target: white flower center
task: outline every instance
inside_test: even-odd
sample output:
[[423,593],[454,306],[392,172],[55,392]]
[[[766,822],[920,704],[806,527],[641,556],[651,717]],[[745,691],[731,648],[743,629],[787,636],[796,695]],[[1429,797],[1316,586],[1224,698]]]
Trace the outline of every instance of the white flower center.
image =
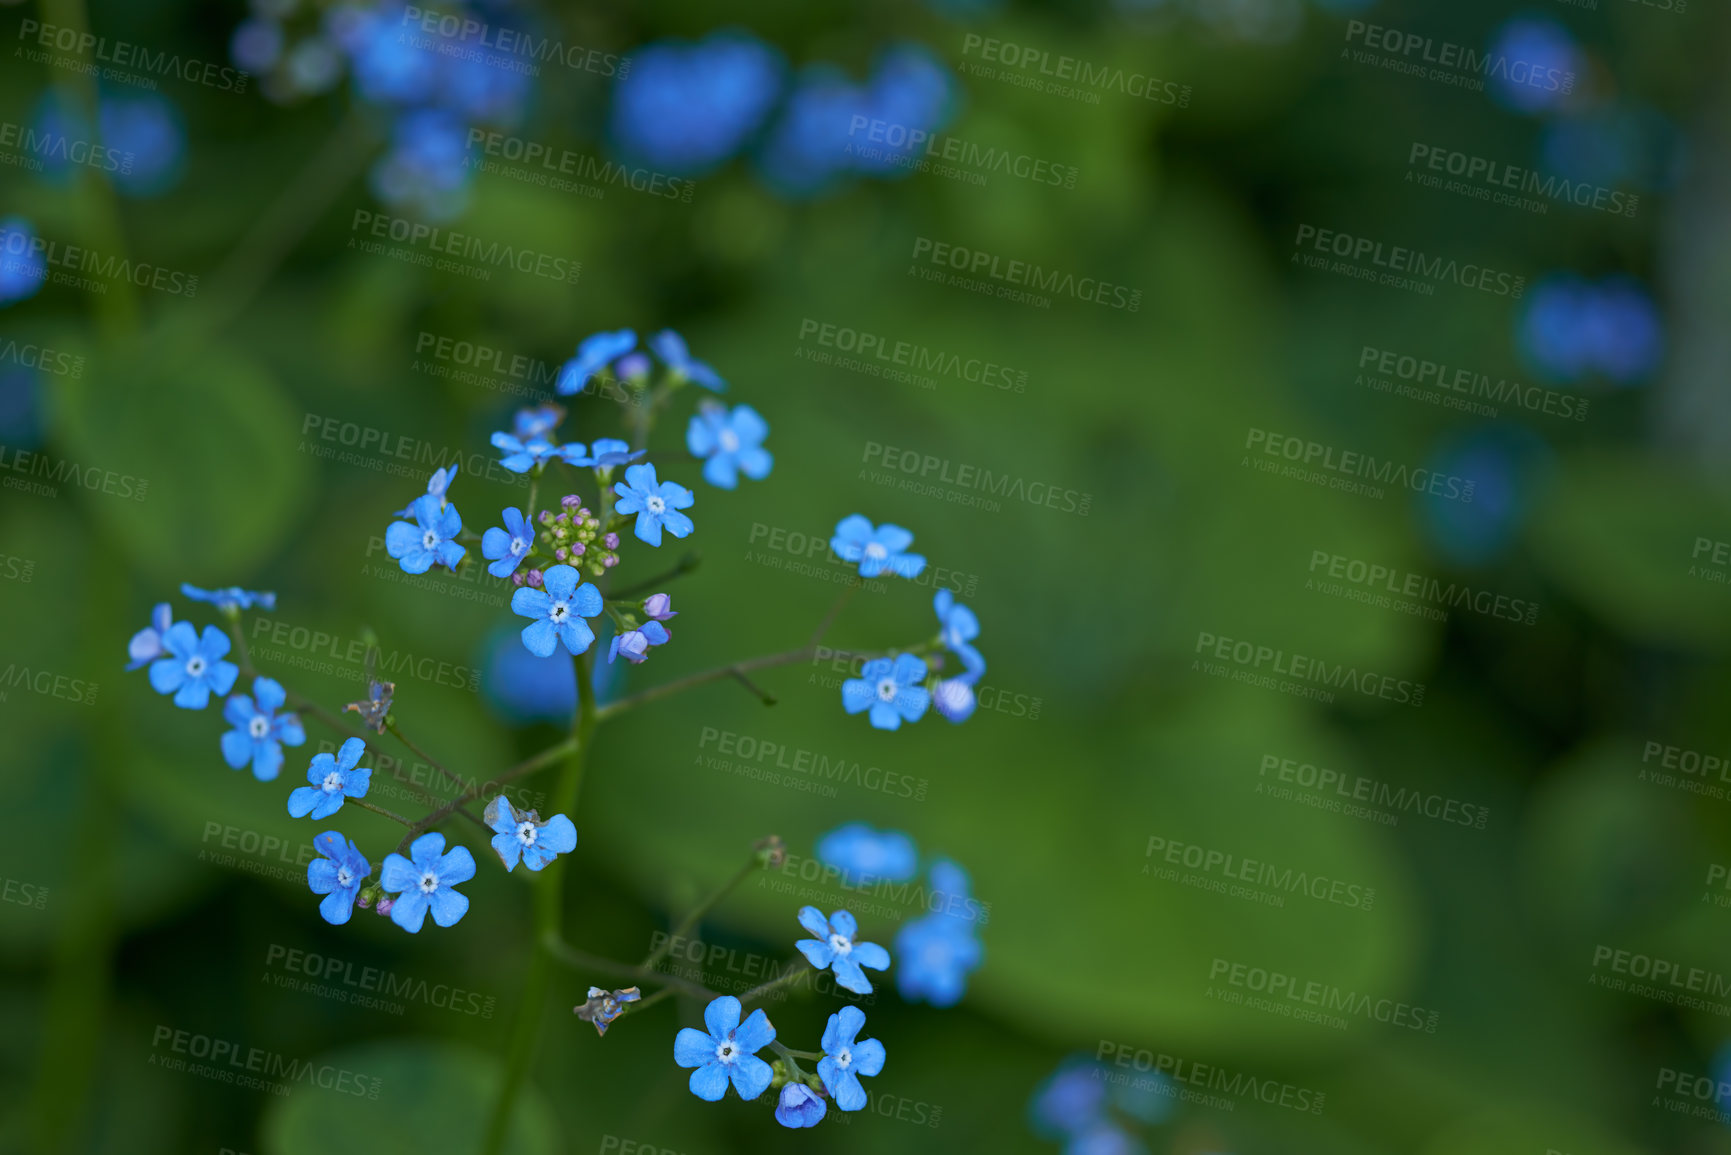
[[524,847],[533,846],[538,836],[538,830],[534,822],[524,821],[518,825],[516,833],[517,837]]
[[648,512],[658,515],[664,513],[666,506],[664,499],[657,495],[651,495],[646,500],[645,505]]
[[851,940],[845,936],[833,931],[829,939],[829,944],[832,950],[839,955],[845,956],[851,952]]
[[194,656],[187,661],[185,668],[187,675],[192,678],[199,678],[207,670],[207,661],[201,656]]
[[852,1056],[849,1048],[845,1047],[831,1056],[839,1067],[846,1069],[851,1065]]
[[343,787],[343,777],[340,771],[333,770],[325,776],[321,788],[327,792],[340,792]]
[[255,715],[250,721],[248,725],[250,736],[255,739],[262,739],[269,733],[270,725],[269,721],[262,715]]
[[419,882],[419,888],[422,893],[430,895],[438,889],[438,879],[437,875],[431,872],[426,872],[422,876]]
[[895,700],[899,691],[899,684],[892,678],[886,677],[879,682],[877,688],[877,695],[881,701],[888,703]]
[[527,547],[527,542],[521,538],[512,538],[510,545],[510,553],[514,556],[522,554]]
[[423,533],[423,548],[429,551],[433,550],[439,545],[439,538],[437,532],[433,530],[428,530]]
[[734,1042],[730,1039],[723,1042],[717,1047],[716,1054],[719,1061],[725,1064],[734,1064],[737,1060],[737,1048]]
[[731,429],[724,429],[719,433],[718,440],[720,447],[724,452],[733,453],[738,451],[741,444],[738,435]]
[[555,624],[562,624],[570,614],[567,602],[559,601],[552,604],[549,609],[548,614],[549,620]]
[[865,546],[864,553],[865,557],[877,560],[887,559],[888,551],[881,543],[874,541],[869,543]]
[[337,875],[337,882],[340,888],[347,889],[353,885],[354,879],[352,874],[348,867],[344,866],[338,868]]

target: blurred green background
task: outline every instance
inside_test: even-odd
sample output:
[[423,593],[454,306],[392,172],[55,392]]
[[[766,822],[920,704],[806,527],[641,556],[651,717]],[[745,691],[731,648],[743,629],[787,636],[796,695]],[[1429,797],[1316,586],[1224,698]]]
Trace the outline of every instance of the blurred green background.
[[[619,580],[646,578],[693,548],[703,564],[674,587],[676,643],[622,677],[632,688],[803,641],[840,586],[765,558],[770,533],[818,535],[852,511],[910,527],[932,562],[967,575],[1001,709],[883,734],[842,713],[828,667],[765,672],[773,709],[723,681],[604,727],[586,779],[565,893],[571,940],[629,962],[772,832],[805,857],[820,834],[853,819],[910,832],[925,855],[961,861],[990,910],[984,961],[957,1009],[907,1005],[882,981],[867,1026],[890,1052],[870,1110],[805,1136],[775,1126],[764,1103],[698,1103],[669,1049],[698,1008],[669,1002],[598,1037],[572,1015],[590,976],[556,969],[514,1151],[896,1151],[1057,1150],[1028,1127],[1026,1101],[1065,1054],[1147,1050],[1324,1093],[1317,1116],[1254,1101],[1181,1105],[1138,1132],[1149,1151],[1265,1153],[1731,1152],[1731,1131],[1668,1107],[1662,1069],[1709,1076],[1727,1036],[1725,1015],[1596,986],[1598,946],[1731,973],[1731,916],[1706,891],[1731,836],[1727,801],[1642,779],[1647,744],[1725,752],[1727,588],[1691,571],[1697,540],[1731,538],[1722,453],[1727,15],[1711,3],[1677,13],[1623,0],[1535,9],[1575,40],[1584,102],[1646,108],[1671,134],[1633,220],[1563,205],[1528,214],[1404,182],[1413,141],[1535,165],[1546,118],[1342,57],[1349,18],[1482,46],[1512,15],[1503,3],[1011,5],[969,14],[895,5],[649,4],[544,9],[543,26],[610,52],[740,25],[800,63],[828,59],[858,77],[885,43],[921,41],[957,71],[952,135],[1075,166],[1073,189],[993,175],[982,185],[923,172],[787,200],[739,160],[699,179],[689,205],[612,187],[598,200],[481,172],[453,229],[582,261],[576,285],[507,272],[483,283],[359,251],[353,214],[382,211],[364,178],[384,134],[345,91],[292,103],[165,80],[186,124],[185,175],[163,196],[122,200],[91,170],[68,183],[5,167],[3,207],[46,236],[200,275],[198,296],[52,285],[0,312],[0,335],[85,357],[80,374],[8,374],[6,449],[148,480],[143,501],[61,484],[56,495],[0,490],[0,629],[6,667],[85,681],[79,702],[12,682],[0,695],[0,870],[44,901],[0,903],[0,1149],[37,1152],[463,1152],[490,1100],[527,960],[532,879],[481,866],[463,922],[410,937],[376,917],[328,927],[291,864],[219,845],[233,830],[299,847],[314,831],[281,806],[324,729],[266,786],[221,762],[217,711],[177,711],[124,666],[125,642],[162,599],[200,626],[217,615],[176,595],[180,582],[277,591],[273,622],[481,671],[517,621],[503,606],[400,581],[375,539],[424,483],[373,452],[345,462],[312,451],[330,422],[480,455],[523,398],[428,371],[427,334],[559,364],[593,330],[674,326],[771,422],[775,473],[730,493],[701,485],[682,448],[683,409],[657,429],[657,460],[698,493],[690,540],[628,553]],[[1491,419],[1375,391],[1354,380],[1367,345],[1541,384],[1520,346],[1521,303],[1445,284],[1423,297],[1300,267],[1292,237],[1305,222],[1517,272],[1636,277],[1664,314],[1665,358],[1640,380],[1551,383],[1592,400],[1580,423],[1509,407]],[[24,124],[48,87],[87,101],[85,79],[18,53],[33,19],[226,62],[240,4],[48,2],[5,10],[4,120]],[[1392,490],[1379,500],[1263,474],[1243,464],[1252,428],[1479,478],[1474,508]],[[446,764],[484,776],[559,739],[554,725],[510,725],[474,690],[399,676],[396,714]],[[921,236],[1141,289],[1135,313],[1058,297],[1044,310],[910,276]],[[1422,707],[1344,693],[1332,705],[1210,676],[1195,665],[1204,632],[1425,683]],[[284,1099],[152,1065],[163,1026],[380,1077],[379,1101],[302,1088]],[[969,33],[1171,78],[1195,93],[1183,109],[1109,92],[1095,105],[967,74]],[[1209,998],[1213,960],[1237,961],[1438,1012],[1434,1034],[1353,1017],[1343,1031]],[[1154,836],[1374,887],[1371,910],[1290,896],[1277,908],[1144,875]],[[1460,610],[1434,621],[1307,590],[1317,550],[1538,603],[1533,625]],[[1258,767],[1271,754],[1486,808],[1483,830],[1402,813],[1394,826],[1269,796]],[[709,768],[706,727],[924,778],[920,800],[843,784],[829,798]],[[1027,374],[1019,393],[941,375],[931,389],[812,361],[811,320],[992,361]],[[401,1016],[277,986],[282,951],[304,951],[480,994],[489,1016],[411,1002]],[[986,508],[872,483],[873,444],[1090,494],[1087,515],[1010,499]],[[544,69],[519,136],[602,152],[611,80],[583,70]],[[928,633],[931,586],[895,583],[855,599],[830,635],[836,647],[884,648]],[[779,959],[792,951],[794,900],[749,884],[702,923],[704,941]],[[302,669],[256,638],[260,669],[329,705],[363,696],[358,663]],[[452,495],[475,530],[523,492],[465,467]],[[784,1040],[816,1039],[835,1001],[816,994],[769,1007]],[[396,834],[378,816],[344,811],[341,828],[377,861]],[[582,398],[570,437],[619,433],[616,409]],[[886,944],[895,923],[861,919]]]

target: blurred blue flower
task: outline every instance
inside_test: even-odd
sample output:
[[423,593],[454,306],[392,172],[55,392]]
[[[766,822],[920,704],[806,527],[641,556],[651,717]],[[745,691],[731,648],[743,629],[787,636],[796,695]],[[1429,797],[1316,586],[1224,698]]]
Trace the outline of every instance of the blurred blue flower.
[[1029,1103],[1030,1126],[1042,1138],[1058,1140],[1083,1132],[1107,1118],[1109,1094],[1105,1066],[1085,1054],[1077,1054],[1064,1059],[1035,1091]]
[[437,926],[448,927],[459,921],[469,909],[469,899],[453,887],[474,877],[477,868],[467,847],[459,846],[446,853],[444,836],[434,831],[420,836],[411,844],[408,858],[393,852],[384,861],[380,879],[383,889],[396,895],[389,913],[394,923],[411,933],[419,933],[429,909]]
[[518,811],[504,794],[492,798],[484,810],[483,821],[496,832],[490,843],[508,871],[512,871],[519,860],[531,871],[540,871],[558,855],[573,851],[579,839],[573,823],[565,814],[557,814],[542,822],[535,810]]
[[568,395],[581,391],[591,377],[598,373],[611,362],[632,351],[636,346],[637,339],[634,330],[627,328],[615,331],[601,331],[588,336],[578,345],[575,356],[563,365],[556,379],[555,389],[558,393]]
[[962,659],[969,683],[975,682],[985,669],[985,660],[971,641],[979,636],[980,629],[977,618],[971,609],[955,600],[953,592],[947,588],[942,588],[934,596],[934,609],[940,625],[939,637],[944,647]]
[[402,106],[419,105],[433,101],[440,78],[439,56],[415,45],[403,25],[403,8],[386,2],[374,9],[357,11],[352,23],[343,28],[344,45],[350,54],[352,76],[357,91],[365,100],[376,104]]
[[619,498],[614,510],[622,515],[637,514],[634,531],[638,538],[651,546],[660,547],[663,527],[677,538],[687,537],[695,529],[692,520],[680,511],[694,504],[694,495],[687,489],[672,481],[658,482],[654,464],[631,465],[626,469],[624,482],[615,484],[614,489]]
[[292,791],[287,802],[288,813],[293,817],[310,817],[316,820],[323,820],[341,809],[347,797],[362,798],[368,793],[372,768],[357,766],[365,750],[364,740],[353,736],[344,742],[335,756],[328,752],[320,752],[313,757],[307,772],[308,786],[299,787]]
[[181,114],[171,101],[156,93],[104,95],[99,101],[98,114],[102,142],[108,147],[131,155],[132,163],[111,173],[110,178],[117,189],[125,196],[146,197],[166,192],[178,183],[183,173],[186,148],[186,132]]
[[235,663],[223,660],[231,645],[228,635],[213,626],[205,626],[201,637],[189,622],[176,622],[163,634],[163,647],[168,653],[151,664],[148,675],[152,688],[160,694],[174,694],[175,706],[201,710],[207,706],[211,693],[225,695],[231,690],[239,671]]
[[743,472],[749,479],[760,480],[770,473],[773,463],[772,455],[761,446],[769,431],[767,423],[751,406],[742,404],[729,411],[723,405],[708,403],[692,416],[687,431],[687,448],[696,456],[706,459],[703,471],[703,478],[713,485],[730,490],[736,488],[739,473]]
[[541,657],[549,656],[561,643],[572,656],[585,652],[594,641],[594,633],[584,619],[596,617],[603,609],[602,597],[594,585],[581,582],[577,569],[560,563],[545,570],[542,578],[543,588],[520,587],[514,592],[511,604],[512,611],[520,616],[534,619],[521,633],[523,644],[531,653]]
[[609,131],[615,150],[625,159],[677,176],[696,176],[711,171],[739,152],[764,122],[783,88],[785,66],[777,51],[743,30],[722,30],[697,43],[664,40],[633,52],[631,70],[615,84]]
[[[459,464],[455,462],[448,466],[435,471],[429,477],[426,494],[436,499],[441,510],[446,507],[448,491],[459,470]],[[408,518],[414,516],[414,501],[392,515],[401,518]]]
[[795,1129],[816,1126],[824,1117],[827,1111],[827,1102],[801,1082],[787,1082],[783,1087],[773,1116],[783,1126]]
[[647,450],[631,451],[629,444],[622,440],[611,438],[603,438],[595,441],[591,450],[591,458],[599,474],[604,478],[610,474],[612,466],[638,460],[647,455]]
[[868,1097],[858,1078],[878,1075],[884,1066],[886,1054],[883,1044],[876,1039],[856,1040],[857,1033],[864,1025],[867,1016],[857,1007],[849,1005],[829,1017],[821,1041],[824,1057],[817,1065],[818,1075],[841,1111],[859,1111],[867,1105]]
[[844,681],[842,688],[844,711],[851,715],[869,710],[869,721],[874,728],[896,731],[903,721],[918,722],[930,704],[931,693],[919,684],[926,677],[927,667],[923,660],[911,654],[900,654],[893,660],[887,657],[872,660],[864,665],[861,678]]
[[1547,276],[1531,287],[1517,322],[1517,342],[1524,361],[1536,374],[1550,381],[1573,383],[1595,373],[1623,385],[1638,383],[1656,370],[1664,352],[1662,320],[1657,305],[1638,282],[1626,276],[1611,276],[1597,283],[1566,273]]
[[36,236],[30,223],[22,217],[12,216],[0,220],[0,307],[31,297],[42,287],[47,275],[46,260],[36,243]]
[[1437,473],[1470,479],[1474,484],[1471,502],[1451,500],[1440,495],[1418,494],[1421,529],[1438,554],[1459,566],[1478,567],[1491,563],[1506,552],[1523,526],[1549,462],[1549,450],[1537,436],[1520,426],[1481,428],[1443,441],[1430,457],[1429,467]]
[[502,467],[514,473],[525,473],[553,458],[557,452],[556,446],[543,438],[532,438],[526,441],[505,432],[495,432],[491,438],[491,444],[503,452]]
[[466,125],[452,113],[438,108],[422,108],[403,113],[394,121],[390,149],[375,162],[370,173],[370,187],[382,203],[434,221],[451,220],[465,208],[471,171],[467,164]]
[[224,612],[230,612],[250,610],[256,607],[266,611],[274,611],[276,594],[270,591],[247,591],[235,586],[210,590],[204,590],[184,582],[180,592],[189,599],[214,605]]
[[975,934],[975,919],[967,913],[974,905],[967,876],[960,866],[946,859],[933,864],[928,876],[930,899],[941,899],[933,912],[903,926],[894,940],[898,959],[897,990],[907,1002],[925,1001],[936,1007],[949,1007],[960,1001],[966,990],[967,976],[983,962],[983,949]]
[[827,918],[815,907],[807,905],[799,909],[798,922],[815,938],[797,940],[795,946],[816,969],[832,969],[837,984],[858,994],[870,994],[873,988],[861,967],[884,971],[890,964],[890,953],[878,944],[854,941],[859,929],[854,916],[846,910],[839,910]]
[[521,441],[538,439],[551,440],[551,435],[566,415],[565,408],[555,403],[548,402],[536,406],[520,408],[514,416],[512,434]]
[[504,578],[510,576],[518,567],[533,547],[535,534],[519,508],[511,507],[501,511],[505,528],[489,527],[483,535],[482,544],[483,557],[492,561],[487,570],[493,577]]
[[385,540],[388,556],[398,560],[401,570],[411,574],[424,574],[436,563],[445,566],[454,572],[466,553],[466,548],[454,540],[462,529],[460,515],[454,505],[448,505],[441,511],[437,498],[427,493],[412,503],[416,524],[401,521],[392,523],[387,529]]
[[842,871],[846,885],[863,886],[875,880],[899,882],[912,878],[917,871],[917,851],[913,840],[904,832],[887,830],[880,832],[863,822],[854,822],[839,827],[820,837],[816,844],[815,855],[820,862]]
[[726,391],[726,382],[706,363],[691,357],[685,340],[676,332],[670,329],[664,329],[649,339],[649,346],[668,368],[676,382],[689,381],[716,392]]
[[286,704],[286,691],[276,680],[261,676],[254,678],[251,696],[236,695],[229,698],[224,707],[224,717],[234,728],[221,736],[221,751],[230,767],[237,770],[251,762],[254,777],[260,781],[274,780],[279,773],[283,759],[282,745],[301,746],[306,739],[301,721],[295,713],[276,714]]
[[489,705],[507,721],[520,724],[540,720],[568,723],[576,704],[576,683],[571,663],[565,655],[538,656],[529,652],[521,642],[519,631],[513,628],[501,631],[488,642],[480,663],[482,670],[481,691]]
[[1567,27],[1547,16],[1515,16],[1504,23],[1497,31],[1487,52],[1486,81],[1494,100],[1513,110],[1530,114],[1552,109],[1567,101],[1583,64],[1581,54]]
[[173,624],[171,604],[165,602],[157,604],[152,610],[151,625],[139,631],[129,641],[128,650],[130,661],[126,669],[133,670],[140,668],[163,656],[165,652],[165,636]]
[[[758,169],[771,188],[784,197],[804,199],[829,190],[853,165],[850,129],[858,123],[871,121],[871,111],[866,90],[852,82],[839,67],[824,62],[804,68],[757,154]],[[866,146],[863,135],[858,145]]]
[[323,857],[314,860],[307,865],[307,882],[312,893],[325,896],[319,907],[321,916],[332,925],[343,925],[349,920],[362,883],[370,872],[371,866],[352,840],[346,840],[338,831],[326,831],[316,836],[313,845]]
[[863,515],[853,514],[838,522],[830,547],[840,560],[859,564],[859,573],[864,579],[876,578],[887,570],[910,580],[918,576],[925,564],[924,556],[906,552],[915,536],[904,528],[888,523],[876,528]]
[[674,1059],[680,1067],[695,1068],[689,1080],[689,1090],[700,1099],[712,1102],[721,1100],[730,1081],[742,1100],[754,1100],[767,1089],[774,1075],[770,1065],[755,1054],[775,1039],[776,1033],[762,1008],[756,1010],[741,1024],[741,1004],[737,998],[726,994],[710,1002],[704,1011],[705,1031],[683,1027],[675,1038]]
[[285,41],[282,26],[273,19],[251,18],[237,25],[230,39],[230,55],[241,69],[256,74],[270,71],[282,58]]

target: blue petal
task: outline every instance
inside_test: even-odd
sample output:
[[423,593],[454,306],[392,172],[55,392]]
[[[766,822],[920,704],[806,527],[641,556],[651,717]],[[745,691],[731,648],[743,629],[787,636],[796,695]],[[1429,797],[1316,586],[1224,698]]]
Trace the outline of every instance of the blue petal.
[[415,889],[407,889],[397,896],[393,904],[390,916],[393,922],[410,933],[418,933],[423,924],[430,904],[426,895]]
[[537,844],[545,847],[555,853],[569,853],[574,849],[578,841],[577,831],[571,820],[565,814],[557,814],[549,819],[538,835]]
[[835,954],[827,942],[807,939],[796,940],[796,947],[814,967],[821,970],[829,966],[835,958]]
[[410,892],[418,885],[420,873],[408,858],[394,852],[387,856],[381,868],[380,881],[382,888],[388,892]]
[[438,868],[441,886],[453,886],[472,879],[476,873],[476,865],[472,855],[468,848],[460,845],[443,855]]
[[835,932],[850,940],[856,936],[858,931],[857,919],[846,909],[836,911],[829,920],[830,926]]
[[490,844],[500,858],[508,872],[512,871],[520,859],[522,844],[514,833],[499,833],[490,840]]
[[647,544],[653,547],[659,547],[661,543],[661,520],[646,511],[639,514],[634,527],[635,535]]
[[580,575],[571,565],[559,564],[544,570],[542,585],[549,598],[562,601],[569,600],[580,581]]
[[893,731],[899,729],[902,720],[894,705],[880,701],[873,701],[869,716],[870,724],[875,728]]
[[876,693],[873,684],[863,680],[851,680],[843,683],[842,692],[844,710],[849,714],[856,714],[872,706],[876,699]]
[[521,634],[525,647],[532,653],[539,657],[548,657],[553,653],[558,641],[557,633],[549,620],[542,619],[534,622],[522,630]]
[[365,751],[365,741],[358,737],[350,737],[343,744],[338,751],[335,761],[335,768],[342,771],[347,771],[355,767]]
[[430,907],[435,922],[442,927],[452,926],[462,918],[469,908],[470,902],[469,898],[460,892],[442,885],[430,897]]
[[511,603],[512,611],[517,615],[532,618],[546,618],[552,601],[544,591],[527,586],[516,588]]
[[741,1016],[741,1005],[738,999],[730,995],[723,995],[711,1001],[704,1010],[704,1022],[711,1036],[719,1040],[724,1038],[739,1025]]
[[740,1098],[747,1101],[754,1100],[767,1089],[773,1077],[773,1071],[768,1063],[754,1055],[741,1055],[733,1065],[730,1073],[733,1085]]
[[850,958],[837,958],[831,968],[838,985],[859,994],[872,994],[872,985],[859,966]]
[[[689,1081],[689,1088],[693,1094],[703,1100],[712,1102],[719,1101],[725,1094],[728,1081],[725,1067],[718,1061],[712,1061],[692,1072]],[[714,1059],[714,1048],[712,1044],[710,1058]]]
[[579,618],[570,618],[557,628],[558,636],[568,652],[574,655],[586,652],[594,640],[594,634],[591,628]]
[[221,750],[225,760],[231,768],[238,770],[247,764],[253,756],[253,744],[249,734],[242,730],[230,730],[221,736]]
[[776,1031],[764,1011],[760,1008],[752,1012],[734,1032],[734,1041],[748,1054],[754,1054],[776,1039]]
[[283,761],[283,754],[280,745],[273,741],[257,744],[252,764],[254,778],[260,782],[274,781],[279,774]]
[[852,1046],[853,1071],[856,1076],[874,1076],[881,1072],[885,1062],[886,1054],[883,1044],[875,1039],[865,1039]]
[[287,802],[287,810],[292,817],[301,818],[309,815],[325,792],[309,786],[297,788],[291,792]]
[[150,667],[148,676],[152,688],[160,694],[169,694],[180,688],[186,679],[184,660],[176,657],[166,657],[153,662]]
[[281,684],[270,678],[261,676],[254,679],[252,692],[259,706],[266,712],[273,712],[282,708],[286,702],[286,692]]
[[674,1055],[676,1063],[681,1067],[698,1067],[713,1062],[716,1057],[717,1044],[710,1035],[692,1028],[683,1028],[678,1032],[675,1042]]
[[797,913],[797,918],[800,925],[815,938],[826,942],[831,932],[829,919],[816,906],[806,905],[801,907]]
[[355,888],[339,888],[330,892],[320,903],[319,910],[322,917],[328,922],[334,925],[342,925],[349,921],[357,892]]
[[876,970],[885,970],[890,964],[890,956],[887,950],[879,944],[867,942],[855,942],[851,956],[859,966]]
[[195,679],[187,681],[175,695],[174,700],[175,705],[181,708],[203,710],[208,704],[211,688],[204,679]]
[[603,598],[595,585],[586,583],[578,587],[571,603],[572,608],[581,616],[587,618],[594,617],[600,614],[603,608]]

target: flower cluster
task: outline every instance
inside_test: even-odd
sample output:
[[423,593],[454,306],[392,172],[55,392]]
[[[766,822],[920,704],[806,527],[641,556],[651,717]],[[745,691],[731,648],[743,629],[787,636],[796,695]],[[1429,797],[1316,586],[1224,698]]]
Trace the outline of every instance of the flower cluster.
[[1137,1127],[1158,1124],[1170,1116],[1175,1098],[1168,1077],[1159,1071],[1133,1080],[1112,1079],[1112,1070],[1086,1054],[1067,1057],[1035,1092],[1029,1104],[1029,1124],[1038,1135],[1064,1144],[1065,1155],[1108,1155],[1143,1151],[1134,1134]]

